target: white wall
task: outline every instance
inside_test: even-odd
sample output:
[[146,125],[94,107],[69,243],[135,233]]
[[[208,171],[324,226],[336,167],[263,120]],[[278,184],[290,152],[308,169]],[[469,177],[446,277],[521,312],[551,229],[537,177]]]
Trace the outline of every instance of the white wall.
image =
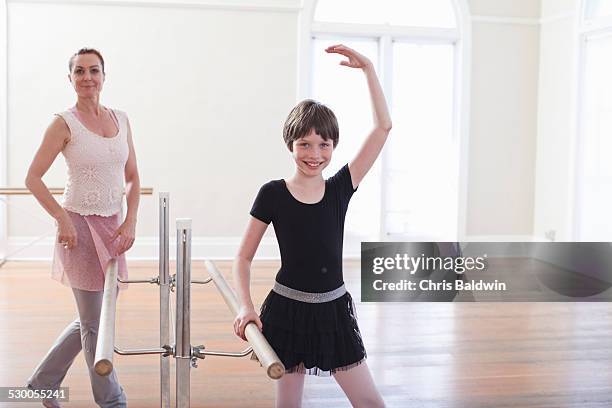
[[579,0],[542,0],[542,20],[540,48],[541,67],[539,78],[539,111],[537,154],[536,190],[534,216],[534,233],[539,236],[553,231],[556,240],[568,241],[573,239],[572,233],[574,190],[574,151],[576,132],[577,69],[577,41],[576,23]]
[[[232,256],[244,226],[252,200],[260,185],[270,179],[288,176],[293,168],[280,138],[283,119],[296,100],[299,14],[301,6],[299,0],[254,0],[215,2],[204,0],[153,2],[60,1],[42,2],[11,0],[6,7],[9,22],[8,31],[8,185],[22,185],[27,167],[53,112],[62,110],[74,103],[73,93],[66,78],[68,56],[83,45],[101,48],[107,61],[107,78],[102,103],[128,111],[132,124],[143,186],[171,192],[171,217],[193,217],[194,256]],[[467,202],[467,233],[477,239],[484,237],[531,236],[533,229],[537,112],[540,0],[470,0],[473,26],[471,112]],[[53,233],[53,224],[29,197],[14,199],[9,215],[9,251],[45,232]],[[155,256],[157,197],[143,197],[138,230],[139,239],[131,257]],[[64,185],[64,163],[60,158],[45,178],[49,185]],[[47,256],[51,239],[21,254],[25,256]],[[259,255],[274,256],[276,252],[271,233]]]
[[[107,76],[102,103],[128,111],[131,122],[143,186],[171,192],[171,217],[193,217],[193,237],[222,239],[241,235],[253,197],[262,183],[290,171],[290,161],[281,140],[281,127],[285,116],[295,101],[297,7],[260,6],[243,9],[227,9],[212,7],[117,5],[100,1],[96,5],[59,2],[47,4],[14,1],[8,3],[8,84],[9,121],[8,126],[8,185],[22,185],[30,161],[53,114],[74,104],[74,94],[66,77],[68,56],[84,45],[99,48],[105,56]],[[14,200],[9,212],[9,235],[16,244],[54,228],[48,218],[30,197]],[[157,234],[157,198],[143,197],[137,235],[153,237]],[[59,159],[45,178],[48,185],[63,186],[65,174],[64,160]],[[25,221],[24,211],[38,216],[42,221]]]
[[468,0],[472,15],[477,16],[483,16],[503,18],[517,18],[538,19],[540,16],[540,0]]
[[535,162],[535,145],[537,130],[537,83],[538,79],[539,1],[501,1],[471,0],[470,4],[473,21],[471,112],[467,218],[467,235],[475,239],[489,238],[503,240],[505,236],[528,237],[532,235]]

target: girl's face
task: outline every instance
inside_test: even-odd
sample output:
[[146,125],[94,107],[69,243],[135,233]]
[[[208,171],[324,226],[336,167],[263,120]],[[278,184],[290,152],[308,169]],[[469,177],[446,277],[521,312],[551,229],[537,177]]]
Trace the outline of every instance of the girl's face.
[[101,60],[94,54],[84,54],[75,56],[71,73],[69,74],[69,78],[78,96],[84,98],[98,97],[102,89],[105,76],[102,72]]
[[329,164],[334,149],[332,140],[324,140],[313,128],[309,134],[293,142],[292,153],[298,171],[307,176],[319,176],[324,168]]

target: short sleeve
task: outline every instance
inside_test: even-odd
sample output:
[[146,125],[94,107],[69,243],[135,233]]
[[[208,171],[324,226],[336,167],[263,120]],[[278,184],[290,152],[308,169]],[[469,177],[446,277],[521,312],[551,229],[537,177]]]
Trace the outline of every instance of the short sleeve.
[[274,208],[274,187],[273,182],[268,182],[261,187],[256,197],[250,212],[251,215],[264,223],[269,224],[273,220]]
[[333,184],[342,197],[349,199],[357,189],[353,188],[351,175],[348,164],[346,164],[333,176],[328,181]]

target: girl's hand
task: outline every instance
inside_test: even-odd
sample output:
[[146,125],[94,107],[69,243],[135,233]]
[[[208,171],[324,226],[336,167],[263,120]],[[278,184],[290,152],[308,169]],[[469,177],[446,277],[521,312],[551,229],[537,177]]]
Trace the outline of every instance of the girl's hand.
[[117,248],[117,252],[116,256],[118,256],[125,252],[131,248],[135,240],[135,235],[136,221],[131,219],[126,219],[119,227],[115,232],[111,238],[111,241],[118,241],[116,248]]
[[247,340],[244,333],[246,325],[251,322],[255,322],[261,332],[263,326],[261,321],[256,311],[252,308],[245,308],[241,307],[238,314],[235,319],[233,325],[235,334],[242,339],[246,341]]
[[57,239],[59,243],[63,244],[65,249],[70,249],[74,248],[77,244],[77,235],[76,230],[68,214],[64,212],[64,214],[57,219],[58,231],[57,235]]
[[340,65],[346,66],[352,68],[364,69],[364,70],[372,68],[372,62],[368,58],[354,50],[348,47],[341,44],[336,45],[332,45],[324,50],[328,53],[334,53],[342,55],[348,58],[348,60],[344,60],[340,62]]

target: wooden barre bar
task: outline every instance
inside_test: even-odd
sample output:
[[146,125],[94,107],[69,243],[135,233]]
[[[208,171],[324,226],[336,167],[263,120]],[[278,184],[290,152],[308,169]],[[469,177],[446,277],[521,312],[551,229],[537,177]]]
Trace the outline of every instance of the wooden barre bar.
[[[266,370],[268,376],[273,379],[280,379],[284,374],[285,370],[284,366],[255,323],[251,322],[246,325],[245,330],[245,335],[262,365]],[[239,304],[235,294],[216,267],[213,262],[206,260],[205,264],[208,271],[219,291],[235,317],[239,311]]]
[[[7,187],[5,188],[0,188],[0,195],[31,195],[32,193],[27,188],[17,187]],[[140,189],[141,195],[153,195],[153,188],[149,187],[144,187]],[[64,193],[64,188],[58,188],[54,187],[49,189],[52,195],[60,195]]]
[[112,372],[113,368],[114,341],[115,333],[115,320],[117,292],[117,279],[118,269],[116,260],[112,259],[107,267],[105,278],[104,289],[97,341],[94,367],[97,374],[103,376],[107,376]]

